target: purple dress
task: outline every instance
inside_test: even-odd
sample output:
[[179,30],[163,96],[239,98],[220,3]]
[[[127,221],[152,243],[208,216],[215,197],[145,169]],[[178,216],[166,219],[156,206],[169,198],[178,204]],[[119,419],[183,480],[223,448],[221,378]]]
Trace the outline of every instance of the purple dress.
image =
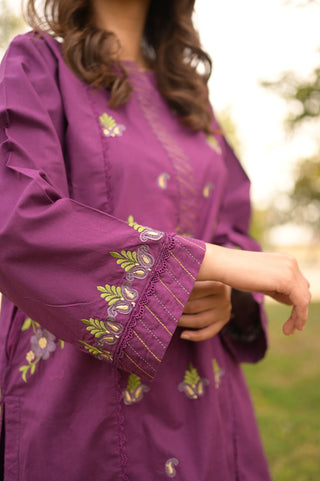
[[159,481],[171,478],[181,481],[270,481],[269,476],[240,362],[255,362],[262,358],[266,350],[265,321],[260,296],[234,293],[234,312],[223,333],[199,344],[181,340],[177,324],[191,292],[205,252],[204,241],[255,250],[257,246],[247,235],[250,212],[248,179],[223,136],[192,132],[180,124],[157,90],[156,79],[151,72],[141,73],[133,64],[127,63],[134,91],[127,104],[113,110],[107,107],[109,92],[90,88],[70,71],[63,60],[60,43],[49,37],[27,34],[15,38],[0,66],[0,288],[3,294],[0,325],[0,362],[2,441],[5,481]]

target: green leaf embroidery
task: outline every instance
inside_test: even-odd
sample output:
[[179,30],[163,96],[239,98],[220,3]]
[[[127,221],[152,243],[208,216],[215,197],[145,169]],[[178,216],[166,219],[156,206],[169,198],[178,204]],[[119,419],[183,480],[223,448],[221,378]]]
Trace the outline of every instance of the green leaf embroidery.
[[191,365],[193,364],[189,364],[189,368],[188,369],[185,373],[184,382],[189,385],[194,386],[200,381],[200,377],[197,371],[198,370]]
[[139,265],[139,263],[137,259],[137,253],[134,251],[127,251],[122,250],[120,254],[116,252],[110,252],[110,255],[118,259],[117,262],[125,271],[126,272],[128,272],[135,267]]
[[60,346],[62,350],[64,349],[65,345],[65,341],[61,340],[60,341]]
[[32,323],[32,319],[30,318],[26,318],[21,328],[21,331],[25,331],[29,329],[30,328]]
[[140,386],[141,384],[141,378],[134,374],[130,374],[128,381],[127,390],[130,392],[134,392],[136,388]]
[[117,125],[115,120],[110,116],[106,113],[105,113],[99,117],[100,123],[102,126],[108,128],[106,129],[111,129]]
[[135,222],[133,217],[131,214],[128,218],[128,222],[129,226],[133,228],[139,232],[140,233],[144,232],[145,229],[146,231],[146,227],[142,226]]
[[220,370],[219,366],[216,360],[217,359],[213,359],[212,361],[213,367],[213,371],[215,374],[219,372]]
[[79,341],[85,348],[89,352],[93,355],[98,357],[102,357],[101,356],[109,360],[112,360],[112,356],[110,351],[102,350],[94,346],[90,345],[83,341],[79,340]]
[[82,322],[87,325],[87,330],[93,335],[97,338],[99,338],[102,336],[110,334],[109,330],[108,330],[103,322],[92,318],[91,317],[89,321],[82,318]]
[[21,331],[25,331],[29,329],[31,326],[33,329],[34,333],[36,333],[36,329],[39,328],[40,328],[40,324],[35,321],[34,321],[30,318],[26,318],[21,328]]
[[104,286],[106,287],[100,286],[97,287],[98,291],[102,292],[101,297],[106,300],[105,301],[109,303],[109,306],[111,306],[117,302],[119,300],[123,300],[121,289],[121,287],[111,286],[107,284]]
[[27,382],[26,376],[28,371],[30,367],[29,365],[25,366],[21,366],[19,369],[20,372],[22,372],[22,379],[25,381],[23,382]]
[[29,371],[30,369],[30,374],[32,375],[34,374],[36,370],[36,366],[38,362],[39,362],[41,358],[39,357],[34,361],[32,361],[27,364],[29,365],[24,365],[19,368],[19,370],[22,374],[22,378],[24,382],[27,382],[27,374]]

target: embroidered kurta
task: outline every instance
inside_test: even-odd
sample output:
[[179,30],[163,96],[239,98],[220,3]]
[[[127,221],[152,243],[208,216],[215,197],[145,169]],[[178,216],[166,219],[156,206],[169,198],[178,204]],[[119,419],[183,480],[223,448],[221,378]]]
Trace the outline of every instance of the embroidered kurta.
[[240,362],[257,362],[266,352],[265,320],[260,296],[233,292],[233,315],[222,333],[199,344],[181,340],[177,324],[194,285],[205,251],[204,241],[232,247],[258,249],[247,233],[250,214],[249,180],[223,136],[194,133],[180,124],[158,91],[154,73],[140,71],[134,64],[126,63],[134,91],[126,104],[113,110],[108,107],[109,91],[92,89],[69,70],[63,59],[60,43],[50,37],[28,34],[17,37],[7,51],[0,72],[0,289],[3,294],[0,324],[0,363],[2,438],[5,481],[128,481],[177,479],[183,481],[266,481],[270,480]]

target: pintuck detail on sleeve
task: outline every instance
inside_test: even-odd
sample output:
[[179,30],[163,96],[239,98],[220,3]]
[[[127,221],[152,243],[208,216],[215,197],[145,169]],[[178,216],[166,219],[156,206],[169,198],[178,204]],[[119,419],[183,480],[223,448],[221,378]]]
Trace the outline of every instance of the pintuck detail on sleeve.
[[121,341],[119,342],[117,355],[115,361],[124,369],[146,379],[153,379],[160,365],[191,292],[205,252],[205,244],[200,241],[192,240],[176,235],[165,235],[162,244],[161,254],[155,263],[149,283],[145,288],[138,300],[127,330]]

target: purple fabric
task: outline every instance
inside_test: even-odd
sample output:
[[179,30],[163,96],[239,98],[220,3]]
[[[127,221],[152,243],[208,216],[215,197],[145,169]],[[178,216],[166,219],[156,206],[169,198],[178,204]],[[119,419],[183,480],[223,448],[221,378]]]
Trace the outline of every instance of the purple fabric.
[[134,91],[127,104],[114,110],[107,107],[109,92],[93,90],[72,74],[63,61],[60,44],[44,34],[41,38],[28,34],[15,38],[2,63],[0,73],[0,287],[3,294],[0,327],[0,367],[1,403],[5,429],[5,481],[15,481],[160,480],[171,478],[186,481],[270,481],[249,397],[239,363],[243,361],[254,362],[263,357],[266,348],[265,319],[258,295],[259,315],[253,306],[234,313],[227,330],[210,340],[195,344],[180,339],[177,324],[192,289],[205,252],[204,240],[252,250],[258,247],[247,235],[250,212],[248,179],[224,138],[218,135],[207,139],[202,132],[192,133],[180,124],[158,92],[153,73],[139,73],[131,63],[127,65]]

